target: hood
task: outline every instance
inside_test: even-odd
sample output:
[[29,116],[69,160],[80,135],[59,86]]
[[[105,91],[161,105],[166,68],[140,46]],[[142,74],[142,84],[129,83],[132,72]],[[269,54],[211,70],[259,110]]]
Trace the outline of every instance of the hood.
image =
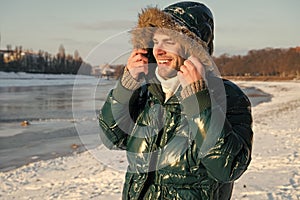
[[185,27],[192,32],[203,41],[206,43],[210,56],[213,52],[214,27],[213,15],[208,7],[201,3],[197,2],[187,1],[175,3],[162,10],[166,13],[171,15],[172,19],[176,21],[181,27]]
[[206,6],[197,2],[179,2],[171,5],[162,10],[156,7],[148,7],[142,10],[138,17],[138,22],[135,28],[131,31],[132,37],[132,43],[135,48],[141,48],[150,49],[154,46],[152,40],[154,31],[158,28],[163,30],[175,40],[173,41],[179,42],[183,47],[185,51],[186,59],[191,55],[197,56],[206,67],[206,70],[213,71],[215,66],[210,55],[213,53],[213,37],[214,39],[213,30],[213,19],[212,14]]

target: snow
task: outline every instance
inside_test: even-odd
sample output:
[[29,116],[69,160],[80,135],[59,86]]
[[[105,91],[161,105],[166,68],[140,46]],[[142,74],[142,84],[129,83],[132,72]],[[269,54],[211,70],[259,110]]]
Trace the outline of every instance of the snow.
[[[250,82],[238,81],[237,84],[243,87],[256,87],[273,96],[271,101],[259,104],[252,109],[254,121],[253,128],[254,132],[253,159],[247,171],[237,180],[235,185],[232,199],[237,200],[263,200],[268,199],[272,200],[287,199],[289,200],[300,199],[300,161],[299,157],[300,149],[300,127],[299,123],[300,107],[300,97],[299,82],[258,82],[254,81]],[[121,199],[125,171],[119,166],[126,166],[126,160],[124,152],[104,150],[101,146],[96,149],[66,157],[60,157],[55,159],[35,162],[7,172],[0,172],[0,199],[98,199],[108,199],[112,200]],[[97,156],[100,152],[105,152],[105,156]],[[105,157],[105,161],[101,159]]]

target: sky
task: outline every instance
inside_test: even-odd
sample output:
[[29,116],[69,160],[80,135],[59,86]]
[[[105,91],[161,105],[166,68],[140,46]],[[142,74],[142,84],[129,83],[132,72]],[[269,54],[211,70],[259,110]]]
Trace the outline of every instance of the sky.
[[[53,55],[57,53],[60,45],[63,45],[67,54],[73,55],[75,50],[79,51],[81,57],[92,62],[109,62],[125,55],[127,51],[130,51],[130,44],[125,48],[119,48],[120,43],[128,43],[128,31],[135,26],[137,20],[137,16],[141,9],[150,6],[156,6],[162,8],[179,1],[173,0],[157,0],[153,1],[139,0],[107,0],[103,1],[97,0],[76,1],[72,0],[28,0],[24,1],[20,0],[0,0],[0,32],[1,36],[0,49],[6,49],[7,45],[20,46],[24,49],[31,49],[35,51],[41,50],[46,51]],[[255,0],[248,1],[230,0],[222,1],[212,0],[198,1],[207,5],[211,10],[214,16],[215,24],[215,48],[214,55],[217,56],[224,54],[235,55],[244,55],[250,50],[268,48],[287,48],[299,46],[300,42],[300,26],[299,24],[300,14],[299,10],[300,6],[300,0]],[[114,57],[109,56],[112,52],[116,52]],[[96,60],[92,60],[97,57],[100,57]]]

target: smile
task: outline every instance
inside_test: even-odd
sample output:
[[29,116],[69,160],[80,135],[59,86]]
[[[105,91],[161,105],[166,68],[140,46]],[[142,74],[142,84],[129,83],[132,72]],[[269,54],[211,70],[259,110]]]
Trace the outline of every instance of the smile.
[[168,60],[165,59],[163,60],[157,60],[157,63],[160,64],[166,64],[172,61],[170,60],[172,59],[166,59]]

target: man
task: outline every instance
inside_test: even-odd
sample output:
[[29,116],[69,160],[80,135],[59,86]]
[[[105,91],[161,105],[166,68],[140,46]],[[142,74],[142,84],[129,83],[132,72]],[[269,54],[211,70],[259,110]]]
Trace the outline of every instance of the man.
[[131,32],[134,49],[128,59],[127,65],[121,78],[117,85],[109,94],[99,116],[99,123],[103,131],[101,135],[102,141],[107,147],[126,150],[129,165],[127,170],[123,193],[123,199],[230,199],[233,187],[233,182],[243,174],[251,160],[252,140],[252,120],[249,100],[237,86],[228,80],[223,80],[219,77],[213,62],[210,56],[213,51],[214,26],[212,12],[204,5],[197,2],[180,2],[169,6],[162,10],[155,8],[147,8],[140,13],[137,27]]

